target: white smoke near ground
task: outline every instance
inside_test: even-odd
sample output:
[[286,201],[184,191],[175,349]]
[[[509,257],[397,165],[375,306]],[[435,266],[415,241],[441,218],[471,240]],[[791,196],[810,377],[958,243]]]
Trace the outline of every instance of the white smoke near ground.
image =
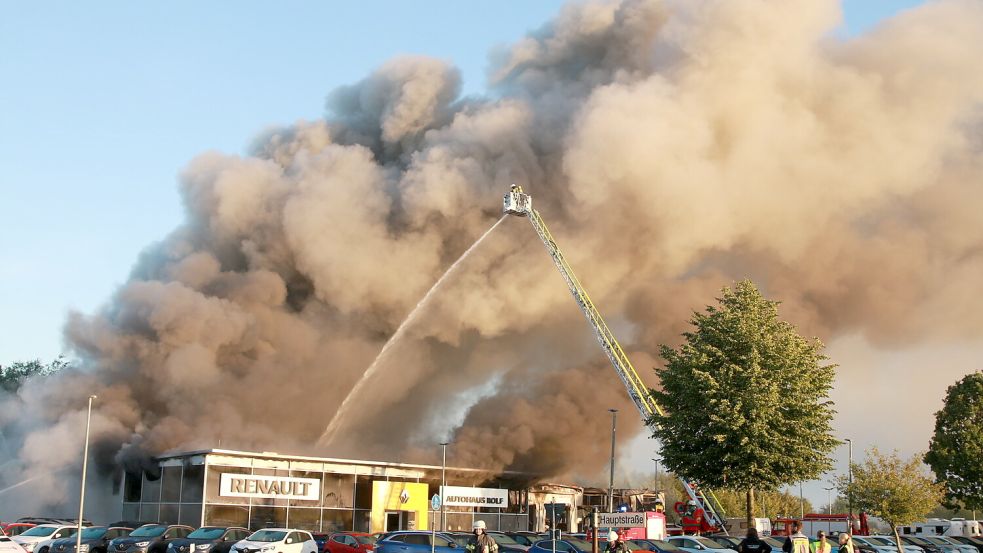
[[[2,468],[4,485],[73,467],[81,449],[78,408],[93,388],[101,396],[93,420],[98,466],[107,479],[122,467],[138,471],[150,453],[214,446],[433,462],[433,443],[447,437],[446,414],[453,413],[451,464],[561,476],[592,474],[604,459],[609,406],[628,407],[626,396],[526,220],[509,219],[471,256],[402,339],[336,440],[321,448],[315,445],[325,426],[391,334],[443,271],[500,217],[501,196],[513,182],[523,185],[646,380],[659,343],[676,343],[688,317],[734,280],[752,277],[804,333],[827,339],[857,334],[878,345],[981,338],[983,313],[974,299],[983,275],[983,139],[983,5],[973,0],[932,2],[901,14],[858,38],[839,38],[840,8],[833,0],[626,1],[572,3],[545,26],[493,56],[488,96],[460,98],[460,74],[445,62],[408,56],[386,63],[364,80],[329,94],[326,118],[269,132],[246,157],[208,152],[191,161],[180,179],[187,221],[140,257],[130,278],[99,313],[71,315],[65,332],[82,365],[3,400],[0,421],[14,462]],[[32,487],[18,499],[40,507],[63,504],[72,490],[61,484]],[[621,435],[638,433],[640,421],[625,415]]]

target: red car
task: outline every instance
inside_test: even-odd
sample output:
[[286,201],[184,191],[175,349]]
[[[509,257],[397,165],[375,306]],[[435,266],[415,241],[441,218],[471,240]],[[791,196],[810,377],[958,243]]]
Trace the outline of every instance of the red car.
[[354,532],[331,533],[324,545],[323,553],[370,553],[374,551],[375,547],[376,538],[370,534]]
[[8,523],[4,524],[0,527],[5,535],[10,536],[16,536],[31,528],[36,525],[32,523],[19,523],[15,522],[13,523]]

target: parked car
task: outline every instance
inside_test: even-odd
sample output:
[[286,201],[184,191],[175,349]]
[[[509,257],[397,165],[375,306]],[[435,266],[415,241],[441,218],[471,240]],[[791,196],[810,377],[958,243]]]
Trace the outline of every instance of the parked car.
[[367,553],[375,550],[376,538],[367,533],[349,532],[330,533],[323,549],[324,553]]
[[39,524],[12,538],[13,541],[17,543],[28,553],[48,553],[51,541],[72,535],[77,531],[77,526],[70,526],[63,524]]
[[[877,553],[897,553],[897,544],[893,537],[881,536],[874,535],[872,536],[853,536],[854,546],[858,545],[867,550],[873,551]],[[906,544],[902,541],[903,550],[907,553],[924,553],[924,550],[914,545]]]
[[517,543],[531,547],[536,542],[549,537],[534,532],[524,531],[520,531],[516,532],[506,532],[507,535],[514,539]]
[[658,553],[681,553],[682,551],[679,547],[665,540],[643,539],[637,539],[635,540],[628,540],[627,544],[637,546],[633,548],[640,550],[651,551]]
[[20,545],[15,542],[8,536],[0,535],[0,553],[24,553],[23,549]]
[[732,549],[736,551],[739,544],[741,543],[742,539],[734,536],[717,534],[715,535],[710,535],[706,537],[714,541],[727,548]]
[[529,553],[567,553],[590,553],[592,550],[592,545],[585,541],[574,538],[565,538],[558,540],[542,540],[537,542],[529,549]]
[[190,526],[181,525],[147,524],[132,531],[129,535],[111,540],[109,545],[110,553],[165,553],[168,545],[176,539],[185,538],[194,530]]
[[688,535],[670,536],[665,540],[690,553],[701,553],[705,552],[718,553],[737,553],[736,551],[720,544],[715,541],[705,537]]
[[531,546],[521,543],[511,536],[504,532],[498,531],[488,531],[487,534],[498,544],[500,553],[527,553]]
[[[133,528],[123,527],[94,526],[82,528],[80,553],[107,553],[109,543],[112,539],[125,536],[131,532]],[[58,539],[51,542],[50,547],[50,553],[75,553],[77,542],[74,532],[71,536]]]
[[5,535],[9,537],[13,537],[19,535],[25,531],[37,525],[33,523],[15,522],[11,523],[4,523],[0,528]]
[[248,529],[240,527],[206,526],[193,531],[184,538],[173,539],[167,546],[166,553],[191,553],[195,552],[222,553],[229,553],[231,547],[236,543],[248,537],[251,533]]
[[284,528],[268,528],[254,532],[246,538],[234,544],[230,549],[230,553],[318,553],[317,546],[311,534],[307,531]]
[[[431,532],[421,531],[399,531],[387,534],[375,544],[375,553],[422,553],[431,551]],[[453,536],[448,533],[439,532],[434,534],[433,548],[435,552],[444,553],[459,553],[463,548],[457,544]]]
[[901,535],[900,538],[903,544],[913,546],[919,547],[926,553],[945,553],[942,547],[936,544],[927,541],[919,537]]
[[975,546],[963,544],[952,540],[947,536],[924,536],[923,539],[941,545],[945,549],[946,547],[955,548],[955,551],[963,553],[978,553]]
[[962,536],[946,536],[951,540],[958,542],[965,545],[971,545],[977,548],[980,553],[983,553],[983,538],[978,537]]

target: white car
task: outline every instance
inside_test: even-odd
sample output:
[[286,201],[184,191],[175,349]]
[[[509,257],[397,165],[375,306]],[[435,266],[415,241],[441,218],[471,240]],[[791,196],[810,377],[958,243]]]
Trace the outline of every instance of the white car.
[[230,549],[230,553],[318,553],[317,545],[310,533],[302,530],[279,528],[267,528],[255,532],[245,539],[237,542]]
[[24,549],[20,545],[15,542],[9,537],[0,533],[0,553],[24,553]]
[[50,542],[54,540],[68,537],[75,534],[77,530],[77,526],[62,525],[54,524],[42,524],[33,527],[18,535],[11,539],[18,544],[28,553],[48,553]]

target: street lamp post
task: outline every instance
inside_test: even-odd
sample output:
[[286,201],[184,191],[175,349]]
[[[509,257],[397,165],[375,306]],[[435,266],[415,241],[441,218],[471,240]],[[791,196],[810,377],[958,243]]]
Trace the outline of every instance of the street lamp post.
[[609,512],[614,513],[613,490],[615,457],[616,430],[617,409],[608,409],[612,414],[611,450],[609,488],[609,495],[608,500]]
[[85,492],[87,473],[87,468],[88,452],[90,429],[92,405],[93,400],[97,398],[96,394],[88,396],[88,405],[86,425],[81,482],[80,502],[76,536],[76,552],[80,551],[84,510]]
[[658,481],[659,473],[659,466],[660,458],[650,458],[654,463],[655,468],[654,477],[654,483],[653,488],[656,489],[659,487]]
[[850,527],[849,532],[851,535],[853,531],[853,515],[852,492],[853,491],[852,484],[853,483],[852,476],[852,462],[853,454],[852,439],[848,438],[845,440],[849,445],[848,462],[848,519]]
[[446,482],[446,448],[449,442],[440,443],[442,450],[442,459],[441,482],[441,488],[440,492],[441,498],[440,510],[441,524],[441,532],[446,531],[445,499],[444,497]]
[[803,487],[803,483],[804,482],[800,481],[800,519],[804,519],[804,502]]
[[836,488],[832,487],[828,487],[824,488],[827,492],[828,508],[828,514],[832,515],[832,510],[831,491]]

